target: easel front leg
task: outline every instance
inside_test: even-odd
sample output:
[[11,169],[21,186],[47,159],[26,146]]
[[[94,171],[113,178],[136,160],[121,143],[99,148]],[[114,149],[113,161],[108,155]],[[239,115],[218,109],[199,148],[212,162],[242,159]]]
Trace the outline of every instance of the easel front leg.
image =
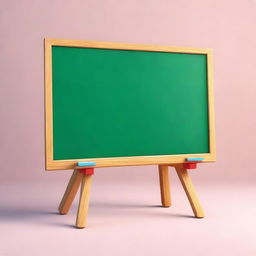
[[170,207],[171,206],[170,189],[168,167],[167,165],[160,165],[158,166],[159,170],[159,174],[160,188],[161,198],[162,206],[166,207]]
[[196,194],[194,187],[186,169],[185,169],[182,167],[175,167],[176,171],[184,189],[189,201],[193,211],[194,215],[198,218],[202,218],[204,217],[204,213]]
[[65,192],[63,196],[62,200],[59,206],[59,213],[62,214],[67,214],[75,197],[81,182],[83,175],[79,172],[76,170],[75,169],[71,177]]
[[88,175],[84,174],[82,174],[83,178],[82,176],[81,188],[80,197],[79,206],[77,214],[76,225],[77,228],[84,228],[86,225],[86,220],[88,211],[89,203],[90,190],[92,179],[92,174]]

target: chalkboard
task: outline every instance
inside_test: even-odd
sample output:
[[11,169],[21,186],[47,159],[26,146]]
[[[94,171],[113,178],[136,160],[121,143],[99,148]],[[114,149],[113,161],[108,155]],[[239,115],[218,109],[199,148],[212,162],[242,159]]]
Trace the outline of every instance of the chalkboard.
[[70,42],[56,41],[48,41],[46,52],[49,56],[46,62],[46,71],[50,69],[46,77],[49,91],[46,90],[48,109],[51,113],[50,118],[50,126],[45,128],[50,130],[50,141],[46,150],[50,151],[48,169],[69,168],[80,160],[94,160],[99,167],[106,166],[117,166],[139,164],[172,163],[172,159],[185,159],[186,157],[202,155],[208,160],[213,160],[214,155],[211,138],[214,134],[211,121],[211,96],[209,92],[209,50],[179,50],[171,48],[164,50],[158,48],[146,49],[142,47],[136,50],[128,45],[112,44],[97,44],[88,42],[84,44],[73,45],[75,41]]

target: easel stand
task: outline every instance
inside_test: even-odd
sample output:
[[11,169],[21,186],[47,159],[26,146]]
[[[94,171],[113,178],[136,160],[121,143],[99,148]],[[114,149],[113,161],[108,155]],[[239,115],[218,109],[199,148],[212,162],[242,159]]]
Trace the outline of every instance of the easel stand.
[[[94,173],[94,168],[85,168],[77,167],[74,171],[71,177],[59,207],[60,214],[67,214],[75,197],[79,187],[81,183],[81,185],[79,205],[77,214],[76,223],[76,228],[84,228],[86,225],[86,219],[88,211],[90,190],[92,180],[92,176]],[[189,163],[178,164],[172,165],[159,165],[159,173],[160,187],[162,206],[165,207],[170,207],[171,203],[169,177],[168,167],[171,166],[175,168],[182,185],[188,198],[190,204],[192,208],[194,214],[196,218],[203,218],[204,214],[202,208],[198,199],[193,185],[188,173],[187,169],[195,169],[198,162],[191,162]]]

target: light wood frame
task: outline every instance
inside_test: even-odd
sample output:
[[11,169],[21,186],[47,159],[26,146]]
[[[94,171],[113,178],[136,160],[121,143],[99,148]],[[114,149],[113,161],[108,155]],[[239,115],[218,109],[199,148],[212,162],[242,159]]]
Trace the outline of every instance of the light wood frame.
[[[45,39],[45,132],[46,170],[53,170],[74,169],[78,161],[96,162],[96,167],[132,166],[139,165],[166,165],[184,162],[187,157],[203,157],[205,162],[212,162],[216,161],[215,136],[214,109],[213,80],[212,50],[208,49],[183,48],[179,47],[156,46],[133,44],[129,44],[106,42],[86,41],[72,40],[50,39]],[[199,54],[205,54],[207,58],[208,100],[209,132],[209,153],[199,154],[161,155],[163,156],[145,156],[123,157],[99,158],[80,159],[58,160],[53,160],[53,135],[52,92],[52,46],[80,47],[85,48],[94,48],[111,49],[145,51],[168,52]]]

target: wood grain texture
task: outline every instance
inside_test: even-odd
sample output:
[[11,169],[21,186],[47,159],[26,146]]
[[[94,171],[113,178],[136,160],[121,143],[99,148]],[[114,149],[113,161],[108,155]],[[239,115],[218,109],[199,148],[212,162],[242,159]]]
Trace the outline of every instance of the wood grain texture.
[[166,207],[170,207],[171,205],[170,189],[169,178],[169,173],[168,166],[166,165],[159,165],[158,167],[159,171],[159,175],[160,187],[161,198],[162,206]]
[[75,197],[79,187],[80,186],[83,175],[78,171],[76,170],[74,170],[67,187],[60,204],[59,207],[59,213],[62,214],[67,214]]
[[52,163],[53,159],[53,136],[52,129],[53,131],[52,122],[52,45],[50,41],[49,40],[45,40],[45,64],[44,68],[45,76],[44,74],[45,80],[45,93],[44,97],[45,101],[45,142],[46,140],[45,147],[45,153],[46,151],[45,159],[46,169]]
[[81,190],[80,195],[79,206],[77,214],[76,225],[77,228],[83,228],[86,226],[86,222],[89,204],[90,190],[92,179],[92,175],[83,175],[81,185]]
[[77,159],[73,160],[53,160],[48,162],[47,170],[54,170],[73,169],[75,168],[80,169],[77,166],[76,168],[77,162],[95,162],[96,164],[93,168],[103,167],[126,166],[154,165],[164,164],[166,165],[182,163],[185,162],[187,157],[203,157],[205,162],[215,162],[215,157],[210,154],[185,154],[187,155],[155,156],[146,156],[126,157],[104,158]]
[[177,173],[182,185],[184,189],[195,216],[195,217],[199,218],[203,218],[204,217],[204,213],[196,194],[195,189],[189,176],[187,170],[181,167],[175,167]]
[[[203,157],[205,162],[212,162],[216,161],[215,138],[214,115],[213,83],[212,58],[212,51],[209,49],[201,49],[177,47],[143,45],[135,44],[129,44],[106,42],[85,41],[73,40],[51,39],[45,39],[45,138],[46,142],[45,146],[46,152],[46,170],[53,170],[74,169],[78,161],[87,162],[95,162],[97,167],[131,166],[142,165],[146,165],[175,164],[184,162],[187,157]],[[83,47],[109,49],[118,49],[142,51],[171,52],[184,53],[203,54],[207,54],[207,66],[208,88],[208,97],[209,129],[209,140],[210,144],[209,149],[209,153],[201,154],[191,154],[151,156],[121,157],[100,158],[80,159],[56,160],[53,159],[53,129],[52,96],[52,46]]]
[[213,55],[212,51],[209,51],[207,55],[207,66],[208,90],[208,105],[209,125],[209,135],[210,133],[209,139],[209,143],[210,151],[212,156],[215,160],[216,162],[216,151],[215,127],[215,123],[214,104],[214,94],[213,75]]
[[45,41],[49,44],[58,46],[79,47],[97,48],[106,49],[121,49],[126,50],[147,51],[172,52],[191,53],[197,54],[203,54],[201,53],[207,54],[212,51],[211,50],[211,49],[194,48],[186,47],[176,47],[151,45],[136,44],[132,44],[113,42],[108,42],[90,41],[76,40],[54,39],[45,39]]

